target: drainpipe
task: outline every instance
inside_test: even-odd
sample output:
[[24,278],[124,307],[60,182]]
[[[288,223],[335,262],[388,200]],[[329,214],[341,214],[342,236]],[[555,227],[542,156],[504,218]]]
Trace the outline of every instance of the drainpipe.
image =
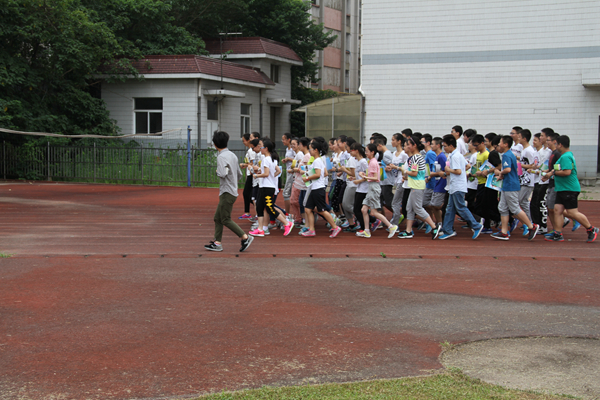
[[263,101],[262,99],[263,89],[259,89],[259,131],[262,137],[263,131]]

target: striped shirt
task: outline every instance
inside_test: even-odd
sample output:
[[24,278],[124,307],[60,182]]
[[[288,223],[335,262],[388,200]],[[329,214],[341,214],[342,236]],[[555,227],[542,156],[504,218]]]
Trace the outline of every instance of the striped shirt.
[[408,175],[408,181],[410,189],[424,190],[426,187],[425,179],[426,175],[426,165],[425,160],[422,155],[417,153],[410,157],[408,161],[408,171],[416,171],[418,172],[417,176],[412,176]]

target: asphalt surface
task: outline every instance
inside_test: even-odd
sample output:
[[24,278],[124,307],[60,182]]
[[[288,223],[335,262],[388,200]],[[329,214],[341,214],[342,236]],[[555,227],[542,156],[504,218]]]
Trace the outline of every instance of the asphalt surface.
[[[0,184],[0,252],[10,258],[0,258],[0,399],[88,398],[92,399],[185,398],[206,393],[274,385],[333,382],[419,375],[444,368],[440,362],[441,343],[463,343],[476,340],[530,336],[560,336],[600,338],[600,269],[598,243],[588,244],[583,229],[565,232],[565,243],[548,243],[537,237],[532,243],[515,234],[507,243],[484,237],[474,240],[456,224],[459,236],[445,241],[433,241],[421,231],[414,240],[389,239],[378,230],[371,239],[362,239],[346,233],[329,240],[325,226],[319,226],[316,238],[300,238],[295,231],[287,238],[280,232],[255,240],[247,252],[239,254],[239,239],[229,232],[224,233],[224,253],[207,253],[202,248],[212,237],[212,216],[217,202],[218,190],[203,189],[69,184],[10,183]],[[595,223],[600,224],[600,202],[581,202],[580,209]],[[233,214],[242,214],[240,197]],[[248,231],[249,222],[239,224]]]

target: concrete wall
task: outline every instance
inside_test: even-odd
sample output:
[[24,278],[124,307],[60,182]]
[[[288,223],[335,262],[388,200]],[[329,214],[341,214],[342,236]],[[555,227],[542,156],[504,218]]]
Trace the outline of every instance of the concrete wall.
[[600,68],[600,8],[595,1],[574,0],[549,2],[540,0],[498,1],[457,0],[452,2],[425,0],[402,1],[381,0],[363,2],[362,83],[366,98],[365,135],[378,131],[390,135],[406,127],[436,135],[447,134],[455,123],[482,133],[493,132],[506,134],[514,124],[526,127],[534,133],[547,126],[571,137],[572,146],[577,158],[580,176],[596,174],[600,107],[600,90],[582,86],[582,70]]
[[[122,83],[102,84],[102,97],[106,102],[111,118],[115,119],[123,134],[132,134],[134,127],[134,97],[163,97],[163,130],[182,128],[180,135],[169,133],[167,138],[186,140],[188,124],[192,129],[192,140],[195,145],[199,142],[201,148],[206,148],[212,135],[208,130],[207,111],[207,101],[212,101],[212,96],[198,96],[201,90],[220,89],[220,82],[194,79],[149,79],[140,82],[130,81]],[[226,131],[230,134],[230,148],[235,149],[242,148],[241,135],[241,103],[251,104],[251,131],[259,131],[260,123],[260,89],[257,88],[225,83],[223,89],[246,93],[246,98],[225,98],[219,102],[219,122],[218,129]],[[269,129],[268,110],[267,106],[263,120],[263,126]],[[198,106],[200,110],[200,132],[198,128]],[[266,105],[265,89],[263,89],[263,101]],[[287,121],[289,128],[289,117]]]
[[102,84],[102,98],[106,102],[111,118],[117,120],[117,124],[121,129],[121,134],[134,134],[134,98],[145,97],[163,97],[163,111],[162,116],[163,130],[182,128],[181,138],[187,138],[187,126],[190,125],[194,132],[197,132],[197,88],[195,79],[167,79],[165,80],[147,80],[142,82],[132,81],[122,83]]

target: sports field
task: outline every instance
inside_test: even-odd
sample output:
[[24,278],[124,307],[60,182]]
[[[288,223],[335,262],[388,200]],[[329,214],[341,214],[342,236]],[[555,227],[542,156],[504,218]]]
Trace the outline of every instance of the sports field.
[[[276,230],[269,237],[257,238],[246,253],[239,253],[239,239],[225,230],[222,253],[208,253],[202,248],[212,237],[212,216],[217,203],[218,189],[5,182],[0,187],[0,399],[31,399],[68,398],[117,399],[183,396],[272,385],[347,381],[420,375],[443,368],[438,359],[443,342],[455,343],[492,338],[528,336],[600,337],[600,263],[598,259],[600,241],[588,245],[584,229],[565,232],[565,243],[546,243],[541,236],[530,242],[516,234],[507,243],[483,236],[475,241],[457,224],[458,237],[435,242],[421,231],[413,240],[388,239],[384,231],[376,231],[370,240],[346,232],[331,240],[323,223],[319,222],[316,237],[284,236]],[[600,225],[600,202],[581,202],[580,208],[594,224]],[[233,209],[236,216],[242,214],[241,198]],[[239,222],[247,232],[250,222]]]

